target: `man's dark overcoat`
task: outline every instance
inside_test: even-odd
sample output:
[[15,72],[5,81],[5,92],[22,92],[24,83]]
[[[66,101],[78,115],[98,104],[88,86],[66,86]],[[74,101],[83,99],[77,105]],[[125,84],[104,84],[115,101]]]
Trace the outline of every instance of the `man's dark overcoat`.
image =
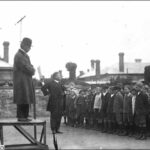
[[35,71],[30,61],[30,59],[28,55],[24,52],[20,50],[19,49],[14,58],[13,74],[13,78],[14,98],[14,103],[19,104],[30,104],[34,102],[35,98],[35,93],[33,83],[32,76],[34,75]]

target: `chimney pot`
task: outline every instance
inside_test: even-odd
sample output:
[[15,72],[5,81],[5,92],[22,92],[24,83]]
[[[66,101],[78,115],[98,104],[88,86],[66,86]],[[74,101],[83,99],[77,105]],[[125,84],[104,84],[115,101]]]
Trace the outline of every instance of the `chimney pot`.
[[95,60],[92,59],[91,62],[91,70],[93,71],[94,70],[94,66]]
[[119,72],[124,72],[124,54],[125,53],[121,52],[119,54]]
[[9,42],[5,41],[3,42],[4,50],[4,55],[3,59],[5,62],[9,62]]
[[95,63],[96,61],[96,77],[99,77],[100,75],[100,60],[96,60]]

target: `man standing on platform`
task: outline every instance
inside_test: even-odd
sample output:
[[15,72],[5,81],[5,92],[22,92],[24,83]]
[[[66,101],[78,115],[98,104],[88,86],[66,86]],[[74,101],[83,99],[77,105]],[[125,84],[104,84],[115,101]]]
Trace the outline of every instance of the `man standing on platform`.
[[60,81],[61,81],[62,77],[60,72],[56,72],[52,75],[52,79],[48,80],[45,84],[44,82],[43,85],[41,89],[44,95],[49,95],[49,99],[47,107],[47,111],[50,111],[51,115],[50,118],[50,122],[52,133],[63,133],[59,131],[61,120],[63,112],[64,97],[65,93],[64,92],[65,88],[63,86]]
[[31,64],[29,56],[26,54],[30,51],[32,43],[32,40],[28,38],[24,38],[21,43],[20,46],[20,48],[16,54],[14,58],[13,75],[14,100],[14,103],[17,104],[17,115],[18,121],[30,121],[32,120],[28,118],[29,114],[29,106],[34,102],[35,98],[35,92],[32,79],[33,74],[34,76],[35,70],[32,64]]

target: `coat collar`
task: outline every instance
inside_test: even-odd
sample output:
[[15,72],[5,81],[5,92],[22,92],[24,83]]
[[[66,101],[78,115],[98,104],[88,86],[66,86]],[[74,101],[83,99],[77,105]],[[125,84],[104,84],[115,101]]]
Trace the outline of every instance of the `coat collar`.
[[26,54],[26,51],[20,48],[21,51]]
[[24,56],[29,57],[26,52],[22,49],[19,49],[19,52],[24,55]]

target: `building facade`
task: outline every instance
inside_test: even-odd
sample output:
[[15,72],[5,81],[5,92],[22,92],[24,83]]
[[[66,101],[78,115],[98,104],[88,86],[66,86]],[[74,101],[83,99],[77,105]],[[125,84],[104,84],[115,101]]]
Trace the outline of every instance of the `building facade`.
[[[112,83],[116,81],[116,80],[122,82],[126,82],[128,81],[133,83],[136,82],[140,81],[144,81],[144,70],[146,66],[150,66],[150,63],[141,62],[143,61],[140,59],[135,59],[135,61],[133,62],[124,62],[124,53],[119,53],[119,63],[111,65],[112,66],[107,67],[102,70],[98,71],[101,73],[98,75],[95,73],[97,72],[96,70],[94,71],[92,67],[91,70],[91,71],[79,77],[79,80],[92,84],[101,84]],[[93,64],[93,61],[91,61],[91,66],[95,66]],[[94,68],[96,68],[100,69],[100,65],[97,65],[99,66]]]

